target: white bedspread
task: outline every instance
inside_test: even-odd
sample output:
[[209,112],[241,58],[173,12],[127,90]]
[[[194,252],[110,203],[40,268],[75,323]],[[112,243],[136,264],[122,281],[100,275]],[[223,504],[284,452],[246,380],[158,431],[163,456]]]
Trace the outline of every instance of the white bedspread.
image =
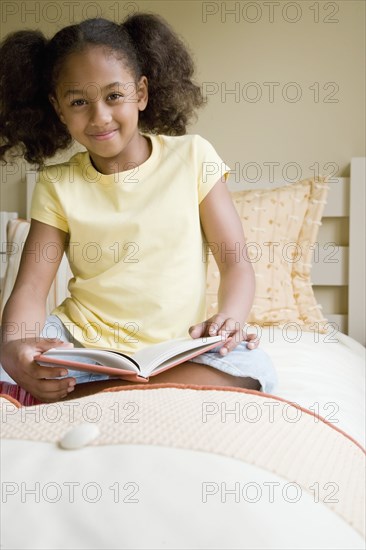
[[[111,549],[284,549],[364,549],[364,498],[363,494],[364,456],[358,446],[332,426],[344,432],[358,442],[365,443],[365,349],[347,336],[337,333],[337,341],[330,341],[329,335],[319,335],[316,342],[313,334],[303,332],[295,343],[295,332],[269,329],[262,332],[261,346],[271,355],[278,372],[279,385],[274,393],[281,399],[290,401],[323,417],[331,426],[303,411],[297,423],[292,420],[297,409],[282,401],[274,408],[275,422],[264,415],[255,423],[241,418],[239,424],[230,413],[226,422],[219,421],[220,414],[206,406],[207,423],[202,422],[202,401],[227,406],[226,413],[238,402],[241,411],[259,401],[275,403],[275,398],[235,392],[181,390],[169,388],[152,391],[129,390],[84,398],[75,411],[79,423],[89,403],[96,403],[104,413],[97,423],[101,430],[101,437],[91,446],[75,451],[63,451],[55,444],[69,427],[63,406],[62,419],[53,423],[51,408],[39,419],[28,409],[28,419],[5,402],[4,438],[1,443],[2,513],[2,548],[32,550]],[[137,405],[137,424],[114,419],[117,410],[125,416],[134,411],[124,405],[133,402]]]
[[320,415],[327,420],[350,435],[365,446],[365,348],[353,339],[342,333],[326,335],[304,332],[287,331],[273,328],[262,330],[261,345],[270,355],[278,372],[279,384],[273,394],[296,403]]
[[[28,550],[177,549],[220,549],[327,550],[364,549],[363,538],[342,519],[321,502],[315,502],[315,492],[310,494],[276,475],[253,465],[222,456],[187,450],[154,446],[119,445],[88,448],[75,452],[62,451],[52,444],[21,441],[6,441],[3,450],[3,461],[9,463],[2,480],[13,481],[15,494],[7,496],[7,503],[3,504],[3,525],[2,548],[8,550]],[[10,468],[11,457],[17,457],[16,467]],[[26,488],[34,489],[34,494],[25,494]],[[72,483],[77,483],[73,487],[73,503],[70,499]],[[40,496],[39,502],[34,502],[38,492]]]

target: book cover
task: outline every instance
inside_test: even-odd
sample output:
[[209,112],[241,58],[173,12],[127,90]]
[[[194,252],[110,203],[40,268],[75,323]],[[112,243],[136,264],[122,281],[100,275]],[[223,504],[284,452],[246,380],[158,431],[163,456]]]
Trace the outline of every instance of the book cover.
[[149,378],[184,362],[213,348],[225,344],[222,335],[207,337],[194,339],[190,337],[185,337],[167,341],[143,348],[132,355],[111,349],[107,350],[88,348],[53,348],[35,357],[33,359],[41,365],[48,366],[54,365],[77,370],[106,374],[110,376],[130,380],[146,382]]

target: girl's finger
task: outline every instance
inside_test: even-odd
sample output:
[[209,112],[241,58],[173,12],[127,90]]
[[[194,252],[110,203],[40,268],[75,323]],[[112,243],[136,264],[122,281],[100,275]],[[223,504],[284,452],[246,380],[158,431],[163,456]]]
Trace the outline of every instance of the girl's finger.
[[225,323],[226,317],[220,314],[217,314],[207,320],[208,330],[208,334],[209,336],[213,336],[219,334],[221,329]]
[[75,389],[76,379],[69,378],[58,380],[35,379],[28,376],[29,381],[28,390],[35,398],[42,402],[48,403],[57,401],[65,397]]
[[238,332],[238,323],[232,318],[227,318],[222,325],[219,330],[218,333],[225,337],[233,336],[234,334]]
[[246,341],[247,342],[246,347],[249,349],[254,349],[258,347],[260,338],[254,333],[246,334],[244,332],[244,341]]
[[75,346],[69,342],[63,342],[59,340],[55,339],[51,340],[40,339],[36,342],[32,342],[28,345],[23,347],[21,354],[19,355],[19,359],[26,362],[31,364],[35,367],[40,368],[34,361],[34,357],[52,348],[57,347],[73,348]]
[[39,391],[35,395],[36,398],[40,401],[44,403],[53,403],[61,400],[65,398],[72,392],[74,388],[69,388],[69,387],[61,389],[62,390],[52,391],[46,391],[46,393],[42,387],[41,387]]
[[254,333],[247,333],[246,335],[245,333],[246,339],[247,340],[258,340],[259,342],[259,337]]
[[229,352],[229,348],[228,350],[230,339],[229,337],[225,342],[225,344],[220,348],[219,353],[222,356],[226,356]]
[[238,327],[238,322],[231,318],[225,320],[225,322],[219,332],[225,340],[225,344],[221,347],[220,352],[221,355],[225,355],[234,349],[241,341],[241,334],[240,327]]
[[206,335],[206,322],[203,322],[190,327],[189,329],[189,333],[192,338],[198,338]]
[[32,378],[41,379],[52,379],[66,377],[68,374],[68,370],[64,367],[57,366],[53,367],[40,366],[37,362],[33,361],[29,366],[28,373]]
[[51,339],[41,338],[36,342],[36,348],[38,352],[41,352],[46,351],[52,348],[59,347],[67,348],[74,347],[74,345],[70,342],[66,342],[56,338]]
[[221,327],[225,321],[225,317],[221,315],[217,314],[203,322],[193,326],[189,328],[189,334],[194,338],[202,337],[207,336],[212,336],[216,335]]
[[42,394],[67,393],[69,388],[75,388],[76,380],[73,378],[66,378],[68,379],[56,380],[41,380],[37,381],[37,386],[39,390]]
[[234,337],[228,337],[228,338],[225,343],[220,349],[219,351],[220,355],[225,356],[233,350],[238,344],[238,342],[236,342]]

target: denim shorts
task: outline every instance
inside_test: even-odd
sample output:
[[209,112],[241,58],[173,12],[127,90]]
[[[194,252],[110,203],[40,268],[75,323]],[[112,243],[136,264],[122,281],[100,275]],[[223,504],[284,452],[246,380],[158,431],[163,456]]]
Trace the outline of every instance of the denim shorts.
[[[233,376],[240,377],[249,377],[259,381],[261,387],[261,391],[268,393],[272,393],[277,384],[277,375],[273,364],[268,354],[259,348],[250,350],[246,347],[246,343],[242,342],[232,351],[225,356],[221,356],[218,352],[220,347],[215,348],[190,360],[192,362],[207,365]],[[83,347],[81,343],[73,338],[71,334],[59,318],[54,315],[49,315],[47,319],[42,331],[41,336],[45,338],[57,338],[67,342],[72,342],[75,347]],[[76,379],[76,383],[80,383],[105,380],[114,378],[107,375],[84,372],[68,369],[68,376],[72,376]],[[76,360],[82,361],[81,357]],[[74,359],[70,356],[70,360]]]

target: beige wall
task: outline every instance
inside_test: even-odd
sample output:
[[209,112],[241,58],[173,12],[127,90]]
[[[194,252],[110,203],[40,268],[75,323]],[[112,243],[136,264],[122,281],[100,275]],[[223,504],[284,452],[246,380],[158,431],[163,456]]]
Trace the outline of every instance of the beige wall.
[[[258,176],[270,176],[270,164],[275,163],[274,175],[289,181],[319,173],[348,176],[351,156],[365,156],[365,52],[365,2],[361,0],[315,1],[218,1],[203,2],[194,0],[117,2],[113,0],[83,1],[2,1],[1,8],[1,36],[21,28],[40,28],[49,36],[65,25],[73,22],[70,16],[74,12],[75,21],[100,14],[113,20],[135,10],[156,12],[164,16],[189,45],[197,65],[197,80],[201,83],[209,101],[190,130],[201,134],[213,143],[224,160],[243,177],[254,179]],[[26,169],[24,165],[1,167],[1,210],[14,210],[25,216],[25,188],[21,180]]]

